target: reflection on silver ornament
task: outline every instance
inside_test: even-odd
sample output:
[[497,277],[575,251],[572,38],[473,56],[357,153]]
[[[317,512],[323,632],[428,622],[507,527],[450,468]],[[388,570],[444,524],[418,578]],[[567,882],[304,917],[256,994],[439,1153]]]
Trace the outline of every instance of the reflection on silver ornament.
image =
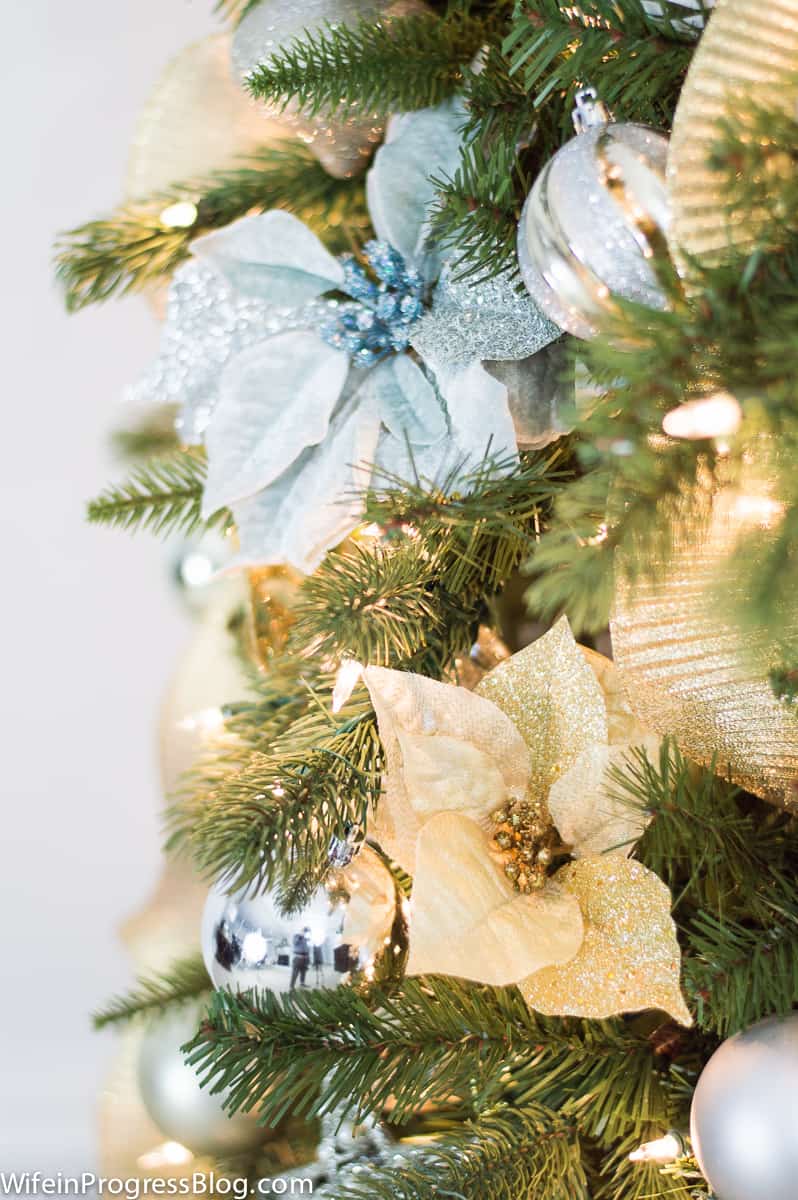
[[192,1006],[160,1019],[145,1035],[139,1051],[138,1079],[141,1098],[150,1116],[165,1136],[198,1155],[229,1155],[253,1148],[265,1140],[268,1132],[258,1124],[255,1114],[237,1114],[231,1118],[223,1110],[222,1097],[202,1088],[194,1069],[185,1062],[181,1048],[196,1033],[202,1013],[202,1006]]
[[[387,5],[380,0],[304,0],[298,5],[295,0],[262,0],[247,11],[234,35],[232,56],[234,70],[244,81],[259,64],[267,64],[271,55],[307,33],[321,32],[339,25],[350,27],[357,26],[361,20],[375,21],[427,11],[421,0],[405,0]],[[329,174],[339,178],[350,177],[365,169],[374,148],[382,138],[383,126],[377,115],[348,114],[343,104],[335,113],[307,116],[292,101],[280,114],[280,119],[288,123],[301,139],[307,143]]]
[[665,173],[668,139],[655,131],[636,123],[612,123],[592,88],[578,93],[574,119],[578,135],[561,148],[541,171],[525,203],[518,229],[518,257],[524,283],[541,310],[563,329],[583,339],[597,336],[602,319],[613,310],[613,295],[661,310],[667,303],[650,262],[655,252],[665,247],[668,212]]
[[770,1018],[727,1040],[713,1055],[698,1081],[691,1110],[691,1135],[694,1153],[718,1200],[795,1200],[798,1184],[798,1012],[786,1016]]
[[335,988],[352,969],[368,969],[377,953],[383,949],[394,919],[396,896],[392,877],[374,852],[365,847],[345,869],[333,873],[327,886],[320,887],[300,910],[286,913],[281,910],[280,899],[275,892],[227,894],[218,889],[210,891],[203,916],[201,936],[203,955],[209,973],[216,987],[238,990],[255,989],[283,992],[302,987]]
[[665,19],[672,23],[673,28],[678,32],[698,38],[706,23],[707,15],[706,11],[714,7],[715,0],[642,0],[642,7],[646,14],[656,19]]

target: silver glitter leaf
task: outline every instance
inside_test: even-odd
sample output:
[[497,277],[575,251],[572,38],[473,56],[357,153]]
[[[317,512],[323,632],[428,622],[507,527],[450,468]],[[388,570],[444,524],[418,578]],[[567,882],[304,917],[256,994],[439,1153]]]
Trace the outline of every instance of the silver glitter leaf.
[[452,267],[446,267],[434,292],[432,306],[420,319],[413,333],[412,344],[419,354],[435,363],[455,367],[476,360],[516,360],[528,357],[561,336],[561,330],[542,313],[530,297],[516,291],[513,280],[505,274],[477,284],[467,280],[455,281],[452,277]]

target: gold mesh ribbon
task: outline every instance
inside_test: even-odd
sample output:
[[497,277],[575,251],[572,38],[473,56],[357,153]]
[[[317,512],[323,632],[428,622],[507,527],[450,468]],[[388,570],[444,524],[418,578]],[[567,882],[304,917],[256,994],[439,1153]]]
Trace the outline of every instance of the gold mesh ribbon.
[[798,65],[798,0],[719,0],[692,60],[676,111],[668,159],[668,179],[672,210],[668,241],[677,257],[680,250],[709,263],[731,245],[744,246],[756,242],[756,214],[734,211],[724,190],[724,175],[711,171],[706,162],[717,138],[719,118],[733,115],[743,96],[752,95],[760,103],[793,112],[795,106]]
[[758,529],[763,537],[782,512],[765,485],[746,480],[738,486],[726,486],[709,498],[709,520],[685,524],[678,534],[675,554],[666,572],[654,581],[639,579],[632,588],[621,580],[611,629],[615,659],[632,707],[640,720],[661,735],[671,734],[687,757],[706,765],[717,755],[717,769],[748,790],[778,804],[793,803],[798,785],[798,715],[775,700],[767,675],[778,658],[765,633],[745,633],[724,618],[717,588],[734,589],[733,554],[741,534]]

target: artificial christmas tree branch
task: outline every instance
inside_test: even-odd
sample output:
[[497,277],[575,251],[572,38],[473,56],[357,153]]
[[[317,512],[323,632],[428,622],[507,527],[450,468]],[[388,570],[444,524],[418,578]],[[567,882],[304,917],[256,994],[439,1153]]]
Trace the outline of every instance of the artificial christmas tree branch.
[[[147,199],[126,204],[108,218],[95,220],[61,235],[56,244],[56,274],[64,290],[67,307],[72,311],[140,288],[171,274],[189,253],[191,241],[252,212],[281,208],[294,213],[324,238],[334,252],[349,250],[369,236],[362,181],[333,179],[302,142],[286,140],[266,147],[234,169],[215,173],[208,178],[178,182],[164,192]],[[196,208],[195,218],[186,225],[171,224],[170,208],[186,201]]]
[[360,703],[360,712],[339,722],[315,708],[274,741],[269,754],[251,753],[241,769],[218,778],[199,778],[175,799],[169,812],[170,848],[188,852],[202,875],[224,880],[232,889],[254,885],[260,889],[287,883],[301,873],[319,884],[329,869],[328,852],[331,837],[345,839],[352,825],[366,826],[369,811],[379,791],[379,743],[373,714]]
[[[576,7],[558,0],[538,0],[520,5],[502,49],[510,60],[510,71],[521,76],[526,91],[534,97],[533,108],[539,108],[552,96],[573,91],[576,81],[600,82],[602,98],[618,120],[634,120],[658,126],[670,124],[686,70],[696,42],[666,18],[649,17],[635,0],[591,0]],[[558,105],[561,114],[559,131],[562,141],[571,134],[568,103]]]
[[457,92],[463,84],[463,70],[491,34],[493,23],[456,10],[443,19],[431,14],[409,16],[378,24],[363,22],[354,27],[341,25],[310,33],[271,54],[267,62],[253,69],[246,84],[255,98],[279,104],[294,99],[309,116],[345,103],[352,112],[385,114],[434,106]]
[[179,450],[180,444],[175,428],[175,406],[166,404],[149,414],[136,425],[118,429],[111,436],[112,448],[120,458],[136,461],[173,453]]
[[791,879],[782,881],[781,895],[768,895],[767,903],[771,910],[771,922],[758,919],[755,925],[702,913],[696,917],[689,932],[692,953],[686,964],[686,984],[695,1001],[698,1025],[722,1038],[730,1037],[772,1013],[788,1014],[798,1000],[798,905],[795,901],[793,883]]
[[125,995],[114,998],[93,1015],[93,1025],[97,1029],[128,1022],[136,1018],[162,1015],[168,1009],[191,1002],[204,995],[210,995],[212,985],[201,956],[196,955],[177,961],[165,972],[139,978],[133,989]]
[[186,534],[200,527],[227,527],[231,519],[227,509],[221,509],[206,521],[200,511],[207,466],[204,452],[196,448],[150,459],[132,473],[124,483],[110,487],[89,503],[87,513],[90,522],[130,530],[143,528],[161,536],[177,531]]
[[451,978],[407,979],[392,990],[343,988],[286,995],[219,992],[187,1055],[215,1090],[229,1089],[230,1111],[261,1105],[263,1120],[274,1120],[286,1111],[320,1113],[339,1108],[361,1116],[389,1107],[391,1121],[401,1124],[426,1103],[460,1095],[477,1108],[494,1103],[505,1089],[518,1105],[540,1103],[580,1117],[580,1124],[594,1135],[604,1128],[607,1140],[630,1118],[637,1133],[651,1120],[667,1116],[657,1080],[662,1070],[647,1039],[613,1023],[550,1020],[531,1013],[516,988],[488,988]]
[[354,1181],[337,1189],[337,1200],[431,1200],[449,1194],[468,1200],[483,1200],[489,1194],[493,1200],[513,1200],[528,1193],[542,1200],[589,1200],[590,1193],[583,1164],[578,1130],[573,1124],[540,1106],[522,1108],[500,1108],[481,1115],[479,1122],[465,1122],[460,1130],[439,1140],[431,1151],[414,1155],[389,1170],[370,1172],[367,1179]]

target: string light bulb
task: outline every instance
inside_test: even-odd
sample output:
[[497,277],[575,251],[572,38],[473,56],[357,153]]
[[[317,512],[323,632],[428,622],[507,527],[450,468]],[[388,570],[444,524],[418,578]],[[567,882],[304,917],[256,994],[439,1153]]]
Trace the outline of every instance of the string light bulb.
[[187,201],[178,201],[166,207],[160,214],[160,224],[166,228],[190,228],[196,222],[198,214],[197,206],[193,202]]
[[662,1137],[643,1144],[637,1149],[629,1154],[629,1160],[633,1162],[647,1162],[665,1164],[673,1162],[684,1155],[686,1147],[684,1139],[678,1132],[670,1131]]
[[338,713],[348,701],[364,670],[363,664],[357,660],[349,658],[342,661],[338,669],[332,695],[332,710],[334,714]]
[[669,437],[676,439],[693,440],[730,437],[739,429],[742,418],[741,406],[735,397],[725,391],[719,391],[711,395],[690,400],[669,411],[662,420],[662,428]]
[[164,1167],[185,1165],[191,1162],[194,1157],[191,1151],[180,1143],[175,1141],[166,1141],[154,1149],[139,1156],[137,1160],[137,1166],[142,1169],[149,1170],[156,1170]]

